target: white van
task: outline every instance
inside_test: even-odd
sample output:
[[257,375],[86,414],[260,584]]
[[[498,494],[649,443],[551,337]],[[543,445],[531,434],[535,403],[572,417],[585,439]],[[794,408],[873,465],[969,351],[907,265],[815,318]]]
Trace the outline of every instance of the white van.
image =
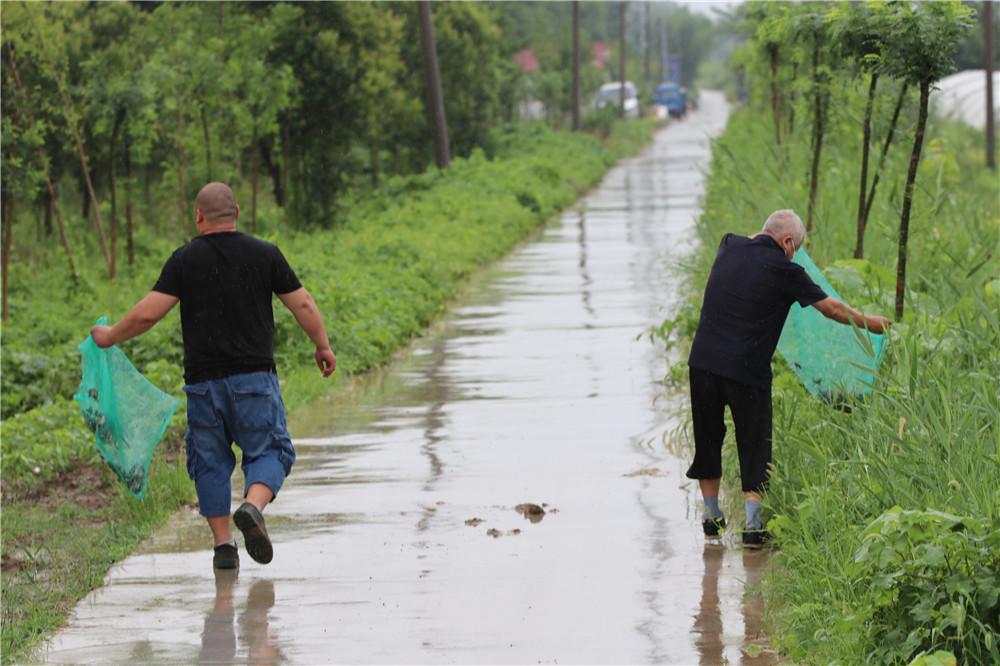
[[[622,85],[621,82],[613,81],[602,85],[595,97],[594,103],[594,107],[598,109],[609,107],[617,108],[620,103],[620,97]],[[629,81],[624,82],[625,98],[625,105],[624,103],[625,116],[629,118],[639,118],[639,102],[637,90],[634,84]]]

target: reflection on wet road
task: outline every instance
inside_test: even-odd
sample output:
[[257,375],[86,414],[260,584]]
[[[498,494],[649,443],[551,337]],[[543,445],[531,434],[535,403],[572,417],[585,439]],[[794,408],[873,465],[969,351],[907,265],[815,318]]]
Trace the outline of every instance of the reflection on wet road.
[[759,578],[767,557],[703,543],[696,487],[683,477],[686,462],[669,454],[659,442],[676,426],[655,403],[665,369],[662,353],[638,335],[663,318],[677,297],[676,276],[669,268],[688,251],[709,150],[708,137],[722,130],[727,112],[722,98],[705,92],[701,111],[661,132],[649,151],[612,169],[602,184],[532,241],[476,279],[448,317],[389,368],[360,379],[353,388],[293,415],[290,425],[300,457],[295,470],[266,517],[276,545],[274,563],[262,568],[243,554],[242,571],[233,579],[213,580],[207,530],[197,516],[185,512],[112,572],[107,585],[87,597],[44,655],[52,662],[439,663],[760,663],[768,657],[751,658],[760,628],[760,598],[743,595],[743,580]]

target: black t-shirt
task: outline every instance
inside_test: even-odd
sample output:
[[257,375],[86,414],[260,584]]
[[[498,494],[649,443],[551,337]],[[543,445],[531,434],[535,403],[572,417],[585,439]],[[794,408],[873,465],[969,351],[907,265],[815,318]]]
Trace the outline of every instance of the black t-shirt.
[[821,288],[815,284],[802,267],[788,260],[778,243],[768,235],[758,235],[753,239],[728,233],[721,241],[707,284],[699,322],[689,358],[689,365],[748,385],[763,386],[771,382],[770,363],[792,302],[797,302],[804,308],[828,297]]
[[176,297],[180,300],[185,380],[189,384],[241,373],[273,369],[274,327],[271,293],[283,294],[298,290],[302,285],[278,248],[274,245],[237,231],[200,235],[175,251],[167,261],[153,290]]

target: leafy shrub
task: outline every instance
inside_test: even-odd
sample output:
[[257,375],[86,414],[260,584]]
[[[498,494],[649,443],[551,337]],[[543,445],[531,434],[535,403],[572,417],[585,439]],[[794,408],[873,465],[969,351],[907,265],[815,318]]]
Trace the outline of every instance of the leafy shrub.
[[996,642],[995,624],[1000,614],[1000,522],[977,517],[960,517],[937,511],[903,510],[897,505],[879,516],[863,531],[863,540],[854,557],[857,585],[868,592],[870,600],[868,623],[871,643],[877,647],[870,656],[872,660],[884,663],[900,657],[909,657],[918,651],[946,648],[964,661],[1000,663],[1000,646]]

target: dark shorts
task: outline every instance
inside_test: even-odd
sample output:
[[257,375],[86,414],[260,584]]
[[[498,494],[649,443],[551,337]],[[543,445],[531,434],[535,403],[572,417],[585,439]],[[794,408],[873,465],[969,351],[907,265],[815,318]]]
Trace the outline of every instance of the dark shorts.
[[724,408],[729,406],[734,423],[743,492],[763,492],[767,482],[772,449],[772,423],[771,386],[758,387],[745,384],[690,366],[691,404],[695,445],[695,458],[687,473],[689,479],[716,479],[722,477],[722,447],[725,435]]
[[276,496],[296,459],[286,424],[285,413],[276,374],[272,372],[252,372],[186,385],[188,424],[186,439],[187,469],[195,483],[201,514],[207,516],[230,515],[231,479],[236,461],[232,443],[236,443],[243,452],[244,493],[254,483],[264,483]]

